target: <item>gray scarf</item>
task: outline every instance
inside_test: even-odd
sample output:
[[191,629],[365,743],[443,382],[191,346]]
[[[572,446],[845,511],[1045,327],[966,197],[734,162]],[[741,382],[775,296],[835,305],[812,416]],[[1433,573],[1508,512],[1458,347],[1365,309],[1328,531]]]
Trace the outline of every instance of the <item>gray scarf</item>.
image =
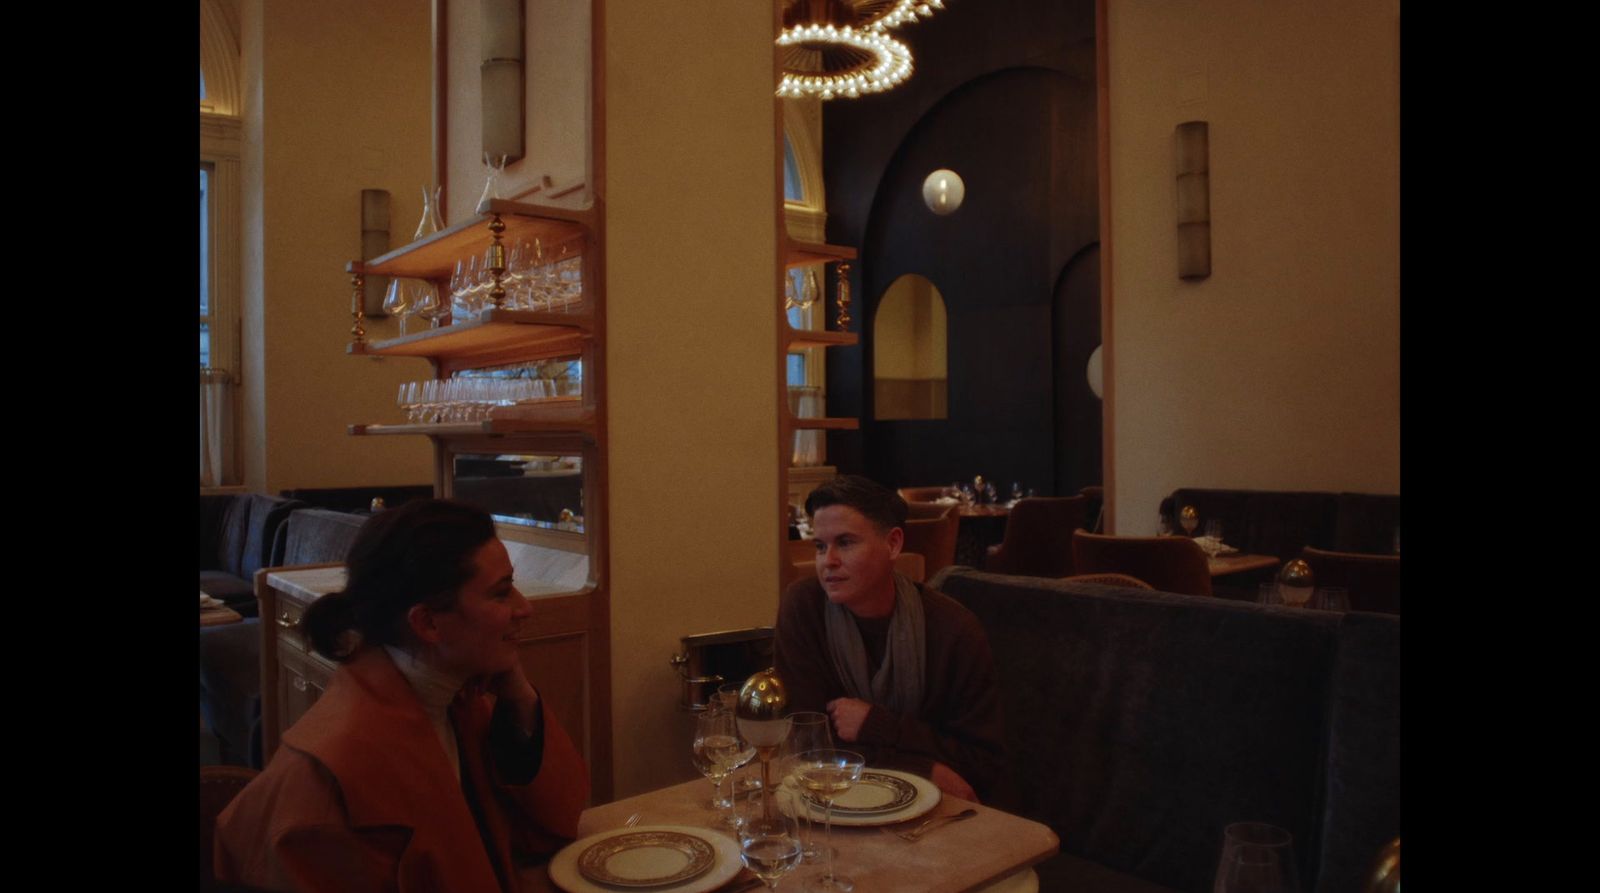
[[896,600],[887,635],[887,645],[881,667],[869,680],[868,656],[859,630],[847,608],[831,602],[826,604],[824,616],[829,656],[847,696],[882,705],[901,713],[915,714],[921,706],[924,685],[926,633],[922,600],[917,585],[904,575],[895,572]]

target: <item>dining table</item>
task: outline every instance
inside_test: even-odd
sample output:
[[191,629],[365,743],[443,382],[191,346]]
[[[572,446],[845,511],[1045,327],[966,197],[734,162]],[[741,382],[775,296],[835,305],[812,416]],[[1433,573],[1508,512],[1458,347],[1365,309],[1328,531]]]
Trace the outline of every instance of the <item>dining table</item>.
[[206,627],[242,622],[244,617],[220,601],[213,598],[201,589],[200,594],[200,617],[199,626]]
[[[853,878],[857,893],[948,893],[1037,890],[1031,867],[1059,852],[1059,838],[1049,827],[1022,817],[943,793],[933,811],[894,826],[846,827],[835,822],[832,831],[837,873]],[[711,783],[701,778],[585,809],[578,823],[578,844],[597,834],[624,828],[629,818],[638,815],[638,827],[677,826],[712,829],[720,814],[710,807]],[[914,843],[890,833],[919,825],[930,817],[954,815],[968,809],[976,810],[976,816],[939,826]],[[809,879],[823,874],[825,862],[807,862],[780,880],[779,891],[801,891]],[[523,868],[524,887],[539,890],[562,890],[543,865]],[[761,886],[745,887],[755,876],[742,870],[710,893],[765,889]],[[819,843],[824,831],[819,820],[815,830]],[[716,830],[711,832],[733,838],[732,832]],[[676,888],[657,888],[658,893],[669,893]]]
[[936,501],[941,505],[954,505],[960,518],[958,527],[954,563],[981,569],[984,565],[988,547],[1002,542],[1011,507],[1011,502],[979,503],[945,499]]

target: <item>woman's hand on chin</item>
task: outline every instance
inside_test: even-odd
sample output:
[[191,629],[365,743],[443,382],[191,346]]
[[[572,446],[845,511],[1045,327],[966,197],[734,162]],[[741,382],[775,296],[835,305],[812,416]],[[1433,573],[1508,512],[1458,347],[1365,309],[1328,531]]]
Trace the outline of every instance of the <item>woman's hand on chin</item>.
[[531,732],[536,714],[539,708],[539,694],[527,678],[521,663],[517,660],[511,668],[487,678],[484,684],[485,690],[499,699],[510,703],[518,709],[519,724],[527,731]]

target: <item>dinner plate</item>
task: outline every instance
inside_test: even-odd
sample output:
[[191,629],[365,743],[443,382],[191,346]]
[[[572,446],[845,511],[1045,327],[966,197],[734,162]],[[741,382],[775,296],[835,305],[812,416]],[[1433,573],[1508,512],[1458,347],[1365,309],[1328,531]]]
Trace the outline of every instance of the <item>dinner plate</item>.
[[711,868],[715,860],[715,852],[710,843],[698,837],[674,831],[634,831],[608,838],[593,844],[578,856],[577,865],[580,874],[595,883],[634,888],[660,887],[696,878]]
[[[863,772],[864,777],[870,775],[889,776],[909,784],[915,791],[915,797],[908,803],[902,806],[881,811],[848,813],[836,808],[832,818],[833,825],[844,827],[867,827],[894,824],[923,816],[937,807],[942,797],[942,792],[930,781],[914,774],[897,770],[881,769],[868,769]],[[824,817],[819,805],[810,807],[811,816],[819,821]],[[838,801],[848,802],[848,793]],[[792,784],[792,779],[786,779],[786,784]]]
[[[615,893],[619,890],[647,890],[651,893],[708,893],[732,879],[741,869],[738,847],[731,837],[704,828],[670,825],[643,826],[620,828],[586,837],[563,848],[549,861],[548,870],[554,885],[569,893]],[[700,851],[696,843],[683,841],[686,836],[710,848],[709,864],[695,873],[686,873]],[[616,879],[600,883],[586,876],[580,864],[588,857],[592,871],[596,865]]]
[[[900,777],[877,770],[865,770],[856,784],[837,798],[832,806],[835,816],[856,815],[873,815],[904,809],[917,799],[918,793],[914,784]],[[813,796],[807,795],[807,799],[813,809],[821,810],[825,805]]]

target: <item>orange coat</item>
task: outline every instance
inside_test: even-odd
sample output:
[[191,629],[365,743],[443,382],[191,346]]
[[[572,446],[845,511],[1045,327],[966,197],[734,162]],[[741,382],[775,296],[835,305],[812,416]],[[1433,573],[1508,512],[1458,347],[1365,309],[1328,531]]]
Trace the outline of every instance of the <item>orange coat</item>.
[[[371,648],[339,668],[319,701],[283,736],[282,745],[264,771],[218,816],[214,864],[218,880],[274,890],[313,891],[514,891],[519,887],[512,852],[549,854],[572,839],[589,792],[588,771],[570,738],[545,706],[543,756],[537,775],[528,785],[509,785],[496,780],[485,745],[495,698],[483,693],[469,699],[455,717],[464,773],[458,777],[410,685],[382,649]],[[471,783],[493,843],[493,862],[461,786]]]

